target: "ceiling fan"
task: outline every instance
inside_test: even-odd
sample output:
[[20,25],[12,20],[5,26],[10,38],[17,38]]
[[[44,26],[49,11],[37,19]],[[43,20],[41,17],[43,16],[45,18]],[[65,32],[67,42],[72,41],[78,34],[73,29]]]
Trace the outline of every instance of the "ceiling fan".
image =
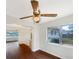
[[40,19],[40,16],[45,17],[56,17],[58,15],[56,14],[41,14],[40,11],[39,6],[39,2],[36,0],[31,0],[31,4],[33,9],[33,15],[28,16],[20,18],[20,19],[24,19],[32,17],[35,19],[33,19],[35,23],[39,23]]

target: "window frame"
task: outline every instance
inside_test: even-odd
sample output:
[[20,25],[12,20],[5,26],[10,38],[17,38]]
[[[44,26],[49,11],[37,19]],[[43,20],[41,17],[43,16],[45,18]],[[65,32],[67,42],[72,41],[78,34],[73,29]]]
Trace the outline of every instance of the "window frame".
[[58,29],[59,27],[60,33],[61,33],[61,30],[60,29],[63,27],[61,26],[72,25],[73,27],[73,24],[64,24],[66,25],[55,26],[47,27],[46,32],[46,40],[48,44],[53,44],[57,45],[61,45],[65,46],[63,45],[68,46],[73,46],[73,44],[63,44],[62,39],[63,41],[62,34],[59,35],[61,35],[61,36],[59,40],[59,43],[55,43],[55,42],[52,43],[48,41],[48,28],[57,28]]

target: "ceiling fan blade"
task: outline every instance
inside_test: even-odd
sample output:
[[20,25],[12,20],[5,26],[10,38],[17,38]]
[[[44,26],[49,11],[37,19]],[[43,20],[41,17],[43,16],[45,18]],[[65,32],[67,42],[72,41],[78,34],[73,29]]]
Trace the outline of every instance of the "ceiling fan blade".
[[41,16],[46,17],[56,17],[58,15],[56,14],[40,14]]
[[35,11],[38,9],[39,5],[38,1],[34,0],[31,0],[31,4],[34,12]]
[[30,16],[28,16],[20,18],[20,19],[24,19],[29,18],[34,16],[32,15]]

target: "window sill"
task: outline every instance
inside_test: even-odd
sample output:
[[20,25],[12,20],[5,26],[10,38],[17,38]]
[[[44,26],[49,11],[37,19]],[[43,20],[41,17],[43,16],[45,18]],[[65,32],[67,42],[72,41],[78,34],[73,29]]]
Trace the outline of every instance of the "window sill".
[[69,48],[73,48],[73,46],[71,45],[65,44],[61,44],[53,43],[49,43],[47,44],[52,45],[62,47]]

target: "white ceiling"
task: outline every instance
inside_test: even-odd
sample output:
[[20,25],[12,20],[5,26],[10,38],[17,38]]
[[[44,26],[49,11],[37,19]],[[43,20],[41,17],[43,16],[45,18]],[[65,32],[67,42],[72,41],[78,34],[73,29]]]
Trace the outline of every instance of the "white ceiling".
[[[73,0],[39,0],[39,2],[41,13],[57,13],[58,15],[59,16],[52,18],[54,17],[50,18],[45,17],[47,18],[45,18],[41,17],[41,19],[42,21],[40,22],[45,22],[44,18],[45,19],[53,19],[65,16],[73,13]],[[7,15],[8,15],[12,16],[18,19],[21,17],[26,16],[28,16],[32,14],[32,9],[31,5],[30,0],[7,0],[7,9],[6,7]],[[32,19],[31,17],[30,19]]]

